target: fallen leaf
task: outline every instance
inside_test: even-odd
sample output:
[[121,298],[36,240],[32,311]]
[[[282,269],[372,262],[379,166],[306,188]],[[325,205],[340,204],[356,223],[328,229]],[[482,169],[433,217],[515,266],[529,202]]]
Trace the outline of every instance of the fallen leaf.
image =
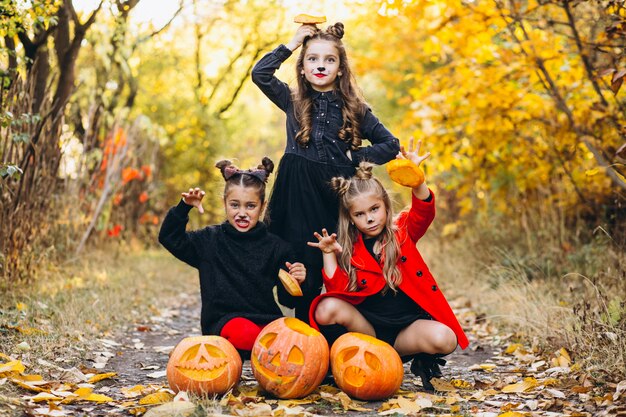
[[193,403],[185,401],[176,401],[168,403],[162,404],[150,409],[143,417],[162,417],[179,416],[184,417],[189,415],[195,411],[196,407]]
[[478,370],[482,370],[486,372],[492,372],[497,366],[498,365],[487,363],[483,364],[475,364],[468,368],[471,371]]
[[363,405],[363,402],[359,402],[353,401],[345,392],[341,392],[336,395],[345,411],[369,411],[371,410],[360,406],[359,403]]
[[25,367],[20,360],[15,360],[2,364],[0,364],[0,376],[4,376],[1,374],[13,373],[11,372],[21,373],[25,371]]
[[109,372],[111,373],[107,373],[97,374],[91,377],[86,381],[90,383],[95,383],[105,379],[111,378],[117,375],[117,373],[113,372]]
[[160,404],[164,403],[169,402],[173,399],[173,395],[166,391],[160,391],[155,393],[149,394],[139,400],[139,405],[149,405]]
[[25,397],[25,399],[28,399],[34,402],[51,401],[59,401],[63,399],[62,397],[59,397],[50,393],[44,392],[40,392],[40,393],[34,396],[30,397]]
[[615,393],[613,395],[614,401],[617,401],[626,391],[626,380],[622,380],[617,384]]
[[507,393],[522,393],[534,388],[538,385],[538,381],[535,378],[530,377],[524,378],[523,382],[518,383],[514,384],[508,385],[502,388],[502,392]]
[[164,369],[163,371],[159,371],[147,374],[146,376],[150,378],[157,379],[165,377],[167,374],[167,373]]

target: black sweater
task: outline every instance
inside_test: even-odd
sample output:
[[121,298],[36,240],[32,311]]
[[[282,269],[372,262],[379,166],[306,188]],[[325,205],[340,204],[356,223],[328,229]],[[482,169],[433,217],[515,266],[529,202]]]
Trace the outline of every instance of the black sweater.
[[188,214],[192,207],[182,201],[169,210],[160,229],[159,242],[176,257],[199,270],[202,305],[201,324],[203,334],[219,335],[222,328],[233,317],[242,317],[258,323],[266,323],[281,317],[282,313],[274,298],[273,287],[277,286],[278,296],[281,303],[291,307],[294,301],[277,279],[279,267],[285,269],[285,261],[294,262],[290,245],[278,237],[268,232],[266,227],[261,221],[250,231],[243,233],[238,231],[227,222],[195,231],[187,232]]

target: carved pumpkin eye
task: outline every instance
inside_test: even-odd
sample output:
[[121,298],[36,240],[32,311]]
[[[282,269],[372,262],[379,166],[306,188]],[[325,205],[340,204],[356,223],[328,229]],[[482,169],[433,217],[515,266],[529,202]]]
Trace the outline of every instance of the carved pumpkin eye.
[[307,395],[319,385],[326,374],[328,367],[328,346],[323,336],[317,331],[298,319],[292,318],[281,318],[267,325],[259,335],[254,345],[251,356],[251,362],[253,374],[263,389],[280,398],[299,398]]
[[358,333],[346,333],[336,340],[331,349],[331,366],[333,375],[338,387],[352,397],[364,400],[374,400],[381,399],[391,396],[400,387],[404,373],[402,362],[396,351],[388,344],[373,337]]
[[170,357],[167,368],[167,375],[170,386],[174,391],[184,390],[199,393],[224,393],[237,383],[241,375],[242,364],[240,356],[232,344],[225,339],[218,336],[197,336],[183,339],[175,348]]

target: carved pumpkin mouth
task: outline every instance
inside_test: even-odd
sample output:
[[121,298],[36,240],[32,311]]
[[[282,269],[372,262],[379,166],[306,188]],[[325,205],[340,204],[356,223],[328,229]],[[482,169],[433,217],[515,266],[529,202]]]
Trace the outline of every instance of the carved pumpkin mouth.
[[207,364],[198,364],[194,365],[189,363],[189,367],[185,364],[175,367],[180,372],[185,376],[191,379],[198,381],[208,381],[216,379],[224,373],[226,369],[227,362],[224,362],[223,364],[215,366],[210,366]]
[[[260,364],[255,354],[251,356],[252,365],[262,374],[267,378],[279,384],[288,384],[295,380],[297,376],[283,376],[276,373],[268,369]],[[280,354],[276,356],[280,359]]]
[[211,381],[221,376],[226,370],[228,363],[226,356],[221,350],[211,345],[197,344],[186,351],[181,358],[182,363],[176,366],[177,370],[186,377],[198,381]]
[[366,374],[361,368],[354,366],[350,366],[345,369],[344,374],[344,378],[347,383],[354,387],[361,387],[365,382],[366,378]]

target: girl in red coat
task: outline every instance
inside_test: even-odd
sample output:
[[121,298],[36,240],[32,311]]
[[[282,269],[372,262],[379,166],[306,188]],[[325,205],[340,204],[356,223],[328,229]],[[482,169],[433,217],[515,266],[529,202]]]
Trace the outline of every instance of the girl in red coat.
[[[410,210],[402,212],[394,221],[390,198],[380,181],[372,176],[372,164],[361,163],[355,176],[349,179],[337,177],[332,179],[332,186],[340,197],[338,233],[329,235],[324,228],[321,234],[315,233],[318,242],[309,242],[310,246],[319,248],[323,253],[323,277],[327,292],[319,296],[313,301],[310,311],[310,322],[329,336],[331,345],[341,331],[359,332],[374,336],[390,344],[405,359],[414,358],[410,370],[421,379],[425,390],[433,390],[430,378],[442,376],[438,364],[445,364],[441,357],[453,352],[458,344],[463,350],[468,346],[468,340],[452,310],[416,247],[416,243],[425,233],[435,215],[434,195],[424,182],[412,191],[412,204]],[[407,153],[403,147],[398,157],[409,159],[419,166],[430,154],[419,155],[421,140],[414,151],[412,138]]]

